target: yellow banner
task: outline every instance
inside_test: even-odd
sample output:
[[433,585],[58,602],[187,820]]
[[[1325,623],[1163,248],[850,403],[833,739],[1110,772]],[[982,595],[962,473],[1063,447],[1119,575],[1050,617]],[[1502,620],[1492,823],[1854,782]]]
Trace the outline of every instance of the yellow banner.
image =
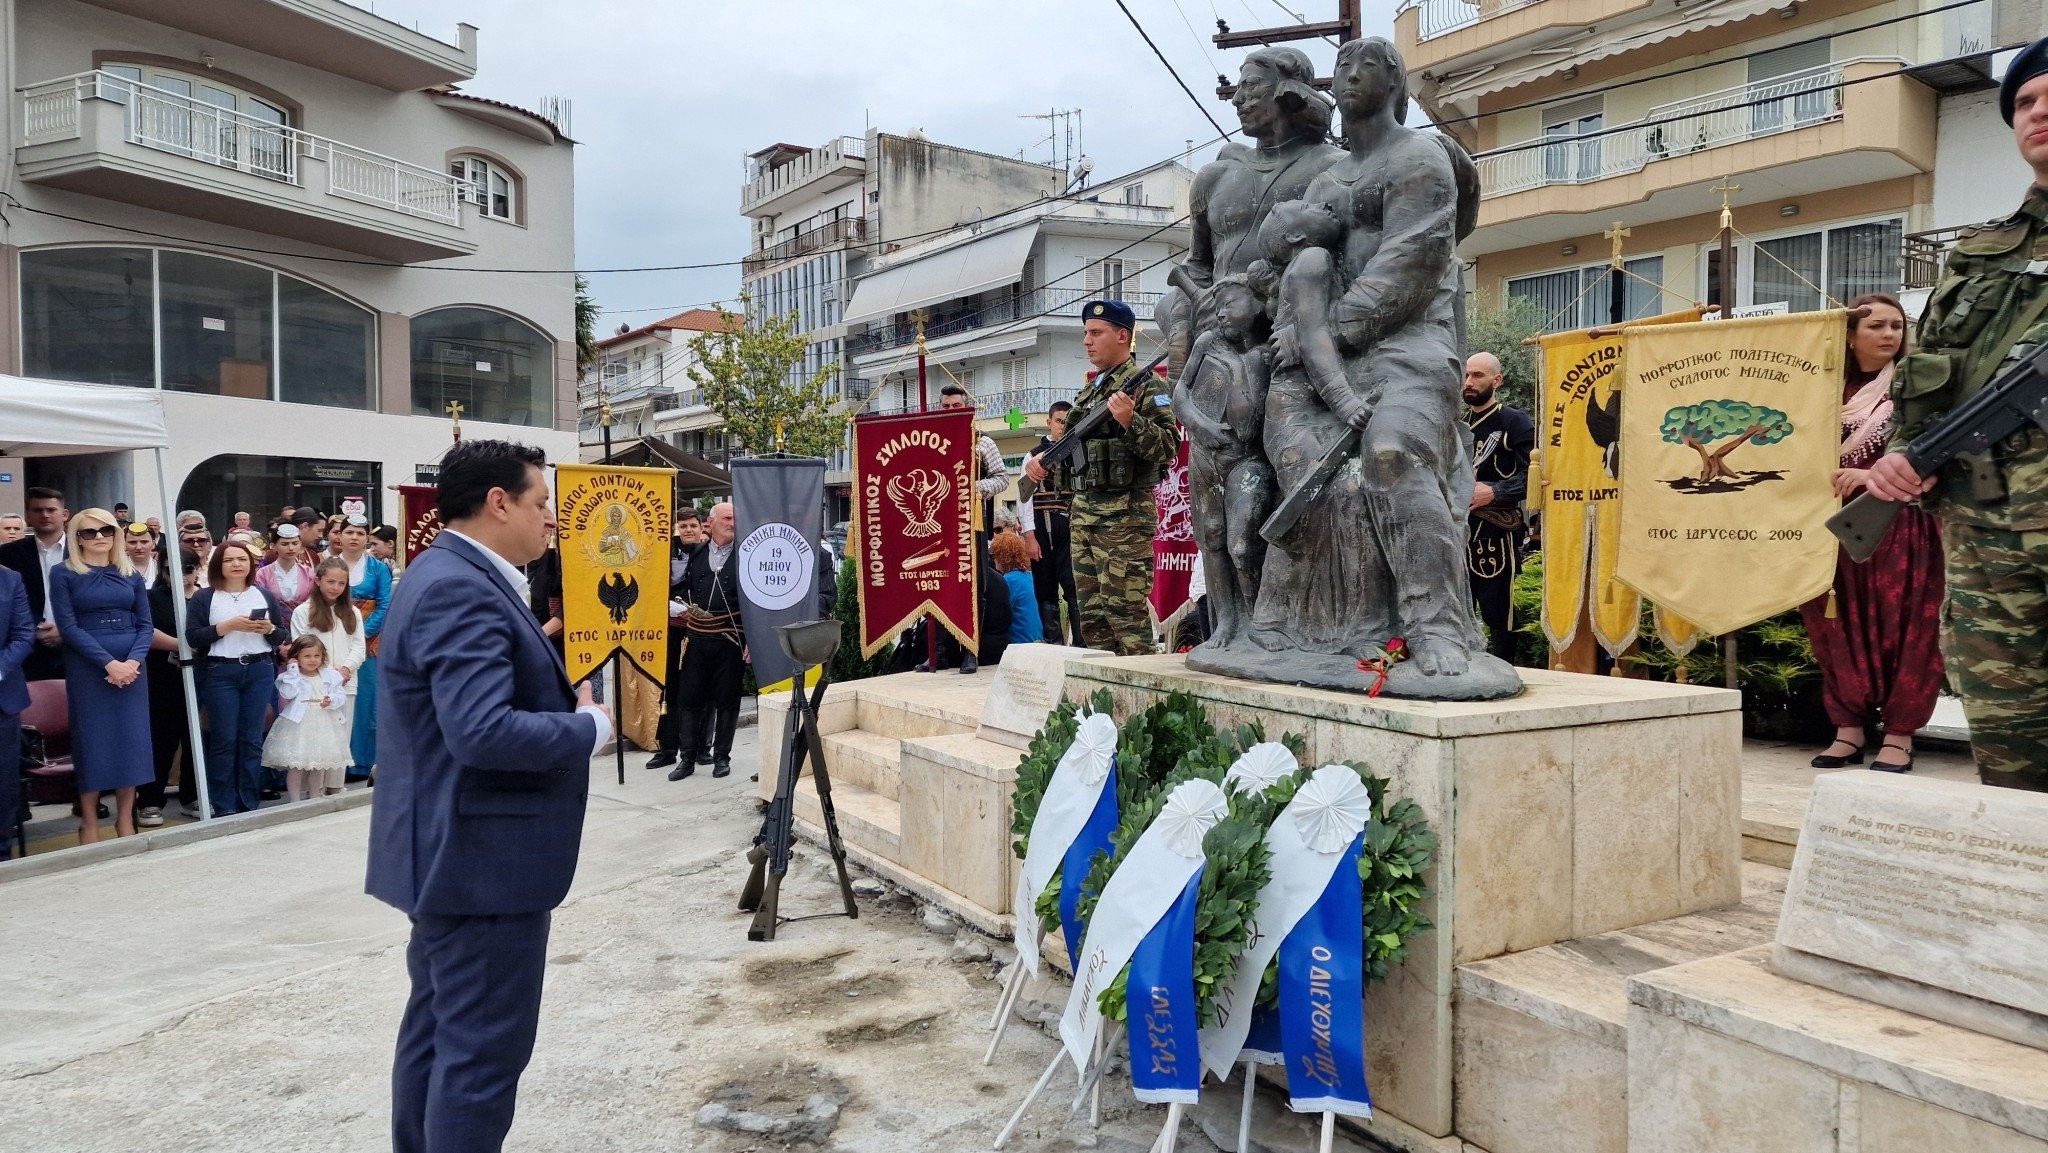
[[1835,310],[1626,329],[1622,371],[1621,463],[1624,490],[1617,574],[1622,581],[1715,634],[1724,634],[1807,601],[1830,587],[1837,546],[1824,522],[1839,506],[1829,482],[1837,463],[1845,313]]
[[578,465],[557,466],[557,502],[562,568],[566,663],[572,683],[581,683],[617,651],[657,684],[665,684],[671,525],[670,511],[675,472],[669,469]]
[[[1641,605],[1637,593],[1615,580],[1621,492],[1613,469],[1621,416],[1615,371],[1621,359],[1622,339],[1617,330],[1579,331],[1541,336],[1544,368],[1544,400],[1540,443],[1544,595],[1540,622],[1554,651],[1572,645],[1584,608],[1596,638],[1610,655],[1619,656],[1636,638]],[[1649,325],[1698,321],[1703,312],[1696,307],[1637,322]]]

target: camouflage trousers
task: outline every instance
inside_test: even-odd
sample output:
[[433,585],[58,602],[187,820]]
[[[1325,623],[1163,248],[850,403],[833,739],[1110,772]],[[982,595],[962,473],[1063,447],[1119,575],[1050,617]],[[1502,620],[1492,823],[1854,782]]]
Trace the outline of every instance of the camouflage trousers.
[[2048,532],[1985,528],[1945,519],[1947,599],[1943,607],[1942,648],[1952,686],[1960,693],[1970,728],[1972,749],[1983,784],[2048,791]]
[[1157,521],[1156,508],[1148,488],[1142,496],[1098,501],[1085,494],[1074,497],[1071,509],[1071,566],[1078,596],[1082,637],[1087,645],[1110,650],[1120,655],[1146,655],[1155,652],[1149,602],[1152,583],[1153,543]]

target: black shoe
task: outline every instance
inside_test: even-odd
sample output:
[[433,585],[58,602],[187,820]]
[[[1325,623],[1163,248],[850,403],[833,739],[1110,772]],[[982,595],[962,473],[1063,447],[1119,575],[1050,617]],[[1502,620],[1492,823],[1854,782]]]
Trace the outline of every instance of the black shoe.
[[675,764],[679,758],[675,750],[660,749],[645,763],[644,768],[650,770],[655,770],[667,768]]
[[1872,770],[1898,774],[1911,773],[1914,759],[1911,750],[1887,743],[1881,747],[1878,755],[1880,759],[1886,751],[1905,753],[1906,759],[1901,763],[1874,758],[1870,766]]
[[971,655],[964,658],[959,670],[962,675],[971,675],[977,672],[979,667],[978,660]]
[[[1829,755],[1828,750],[1814,757],[1809,764],[1818,769],[1838,769],[1853,765],[1861,765],[1864,759],[1864,750],[1857,745],[1849,756]],[[1839,746],[1852,745],[1848,740],[1838,739],[1828,746],[1829,751]]]
[[729,776],[732,770],[730,761],[726,759],[720,759],[715,762],[711,775],[715,778],[723,778]]
[[933,663],[929,661],[925,661],[916,665],[912,671],[922,673],[931,673],[935,671]]
[[260,800],[273,800],[280,799],[283,795],[282,790],[271,789],[265,788],[260,791]]
[[667,775],[667,780],[673,782],[683,780],[695,774],[695,766],[691,764],[682,764],[671,770]]
[[695,763],[700,766],[709,766],[714,764],[715,759],[709,751],[699,752],[695,759]]

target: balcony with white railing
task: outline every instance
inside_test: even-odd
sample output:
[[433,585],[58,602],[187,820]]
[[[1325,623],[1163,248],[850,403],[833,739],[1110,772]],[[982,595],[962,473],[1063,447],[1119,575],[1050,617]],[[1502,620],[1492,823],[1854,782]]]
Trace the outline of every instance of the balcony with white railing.
[[431,260],[473,253],[478,246],[464,235],[464,181],[363,147],[277,124],[98,70],[27,86],[19,92],[21,139],[18,162],[22,179],[137,205],[264,231],[399,262]]
[[771,167],[755,166],[742,190],[742,213],[755,214],[773,211],[772,202],[786,195],[816,184],[819,193],[859,180],[865,169],[865,138],[852,136],[841,136]]

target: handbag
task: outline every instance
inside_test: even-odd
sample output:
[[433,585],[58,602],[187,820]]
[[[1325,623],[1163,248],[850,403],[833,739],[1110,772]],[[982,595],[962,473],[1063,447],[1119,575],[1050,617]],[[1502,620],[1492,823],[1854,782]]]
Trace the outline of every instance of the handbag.
[[48,762],[45,740],[39,730],[31,726],[23,725],[20,730],[20,766],[23,770],[46,767]]

